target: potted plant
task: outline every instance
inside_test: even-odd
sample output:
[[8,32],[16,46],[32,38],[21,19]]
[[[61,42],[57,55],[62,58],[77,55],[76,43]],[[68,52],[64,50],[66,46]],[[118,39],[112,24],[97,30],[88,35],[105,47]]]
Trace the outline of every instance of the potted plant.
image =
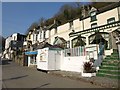
[[88,62],[85,62],[83,68],[84,66],[84,72],[87,73],[91,73],[92,69],[92,63]]
[[93,64],[92,60],[93,61],[95,60],[91,59],[90,60],[89,62],[85,62],[83,66],[83,71],[82,76],[85,77],[89,77],[96,76],[95,70]]

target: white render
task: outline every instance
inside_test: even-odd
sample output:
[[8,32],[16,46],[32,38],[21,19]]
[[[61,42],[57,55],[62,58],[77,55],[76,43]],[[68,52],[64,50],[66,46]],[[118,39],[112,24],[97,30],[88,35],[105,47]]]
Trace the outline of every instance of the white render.
[[[46,71],[51,70],[60,70],[60,59],[61,61],[60,56],[60,51],[53,50],[49,50],[49,48],[45,48],[43,49],[38,49],[37,60],[37,69],[46,70]],[[42,57],[42,61],[41,58],[40,57]]]
[[9,47],[9,43],[10,43],[12,39],[13,38],[9,36],[9,37],[6,38],[5,43],[5,49],[8,49]]
[[85,61],[86,61],[85,56],[78,56],[74,57],[65,57],[61,60],[63,60],[61,66],[61,70],[66,71],[70,71],[79,72],[83,72],[83,65]]

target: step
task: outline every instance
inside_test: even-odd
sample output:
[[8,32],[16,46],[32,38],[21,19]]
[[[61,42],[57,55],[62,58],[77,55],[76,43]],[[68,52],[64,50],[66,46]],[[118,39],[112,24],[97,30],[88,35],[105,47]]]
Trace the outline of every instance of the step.
[[111,57],[119,57],[119,54],[111,54]]
[[112,70],[116,70],[120,69],[120,67],[116,66],[103,65],[99,67],[101,68],[99,69],[103,69]]
[[103,59],[107,60],[119,60],[119,58],[117,57],[107,57]]
[[119,50],[115,49],[114,48],[113,53],[118,53],[118,51]]
[[111,62],[105,61],[104,62],[103,60],[102,65],[107,65],[114,66],[118,66],[120,64],[118,63]]
[[104,59],[102,62],[114,63],[120,63],[120,60],[110,60]]
[[110,74],[120,75],[120,71],[118,70],[111,70],[101,69],[97,72],[101,73],[105,73]]
[[120,76],[116,75],[107,74],[103,73],[97,73],[96,76],[102,77],[106,77],[114,79],[120,79]]
[[104,60],[103,59],[102,64],[114,64],[119,65],[120,61],[118,60]]

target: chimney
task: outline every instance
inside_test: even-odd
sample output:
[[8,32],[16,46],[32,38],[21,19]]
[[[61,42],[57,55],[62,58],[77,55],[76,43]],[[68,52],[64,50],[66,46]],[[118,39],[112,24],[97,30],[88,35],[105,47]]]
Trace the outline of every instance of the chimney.
[[56,21],[54,18],[54,23],[55,25]]
[[87,15],[85,14],[86,12],[84,3],[82,6],[82,18],[83,18]]

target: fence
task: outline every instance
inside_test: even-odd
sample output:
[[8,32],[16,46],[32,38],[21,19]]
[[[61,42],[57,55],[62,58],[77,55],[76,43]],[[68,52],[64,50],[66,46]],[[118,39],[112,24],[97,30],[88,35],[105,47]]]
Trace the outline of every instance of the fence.
[[72,56],[85,56],[86,52],[85,47],[81,46],[80,47],[72,48],[63,50],[64,55],[65,57]]

